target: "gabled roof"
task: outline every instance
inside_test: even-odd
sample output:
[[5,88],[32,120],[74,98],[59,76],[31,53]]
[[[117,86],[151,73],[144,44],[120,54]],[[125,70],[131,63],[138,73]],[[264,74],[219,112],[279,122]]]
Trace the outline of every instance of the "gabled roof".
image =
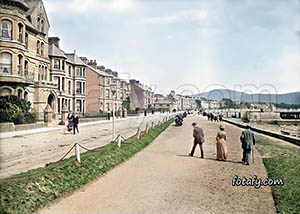
[[16,1],[22,1],[25,3],[25,1],[28,6],[29,8],[29,9],[26,14],[27,15],[32,15],[36,9],[38,9],[39,4],[38,3],[40,2],[42,6],[43,11],[47,21],[49,28],[50,26],[50,24],[47,14],[44,4],[42,0],[26,0],[24,1],[24,0],[15,0]]
[[74,53],[65,53],[65,55],[69,60],[72,64],[77,65],[88,66]]
[[49,46],[49,50],[48,55],[50,56],[61,57],[66,59],[68,58],[64,53],[63,51],[59,49],[56,45],[52,44],[50,45]]

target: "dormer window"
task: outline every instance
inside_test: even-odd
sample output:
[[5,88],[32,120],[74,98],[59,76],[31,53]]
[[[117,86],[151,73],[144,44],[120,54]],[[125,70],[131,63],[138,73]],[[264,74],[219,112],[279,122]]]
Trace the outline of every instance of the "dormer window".
[[12,23],[10,21],[6,20],[2,20],[1,23],[1,37],[7,39],[11,40],[12,38]]

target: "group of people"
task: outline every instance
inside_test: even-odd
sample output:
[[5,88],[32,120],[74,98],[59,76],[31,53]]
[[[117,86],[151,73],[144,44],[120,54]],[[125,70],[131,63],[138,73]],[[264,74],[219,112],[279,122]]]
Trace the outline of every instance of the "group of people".
[[[250,165],[251,153],[252,149],[255,144],[255,136],[253,132],[252,133],[251,128],[250,126],[246,126],[246,128],[242,133],[240,137],[241,145],[241,146],[243,150],[243,154],[242,163],[246,165]],[[227,144],[226,146],[227,135],[225,131],[225,126],[220,124],[219,129],[221,129],[217,132],[216,141],[216,159],[220,161],[226,161],[228,157],[227,154]],[[201,158],[204,158],[203,143],[205,142],[203,129],[197,126],[196,122],[192,123],[193,128],[193,132],[194,142],[191,152],[190,151],[189,156],[193,156],[197,145],[199,145],[200,148]]]
[[69,111],[67,118],[68,123],[67,126],[67,130],[70,132],[72,132],[73,129],[73,134],[75,134],[76,130],[78,134],[79,132],[78,126],[79,122],[79,118],[78,115],[77,115],[71,111]]
[[223,118],[223,115],[222,114],[216,115],[212,113],[205,113],[205,114],[207,117],[209,121],[222,122]]

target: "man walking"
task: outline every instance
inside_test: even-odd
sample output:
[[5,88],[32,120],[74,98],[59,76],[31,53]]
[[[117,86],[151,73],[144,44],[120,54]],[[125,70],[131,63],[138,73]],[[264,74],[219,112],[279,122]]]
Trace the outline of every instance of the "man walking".
[[75,130],[76,130],[78,134],[79,132],[78,126],[79,122],[79,118],[75,113],[74,115],[73,124],[74,122],[73,127],[73,134],[75,134]]
[[248,124],[246,127],[246,130],[243,131],[241,136],[240,139],[242,146],[243,152],[243,156],[242,160],[243,164],[248,165],[250,164],[251,152],[252,149],[255,144],[255,138],[254,133],[249,129],[251,128]]
[[192,123],[193,128],[194,128],[193,132],[194,142],[193,147],[191,153],[189,153],[189,156],[193,156],[195,151],[195,149],[198,143],[199,145],[201,154],[201,158],[204,158],[203,146],[202,146],[204,142],[204,136],[203,129],[197,126],[197,123],[193,122],[195,123]]

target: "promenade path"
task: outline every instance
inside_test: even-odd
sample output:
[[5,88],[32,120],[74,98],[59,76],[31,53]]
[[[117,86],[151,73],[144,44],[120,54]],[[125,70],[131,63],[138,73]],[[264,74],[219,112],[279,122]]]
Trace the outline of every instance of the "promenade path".
[[[96,148],[104,145],[108,143],[112,140],[112,121],[93,121],[95,122],[79,123],[79,129],[80,133],[75,135],[69,133],[64,134],[65,126],[44,128],[24,131],[4,133],[0,133],[0,178],[8,177],[10,175],[36,168],[45,166],[48,163],[58,161],[76,142],[90,149]],[[146,124],[156,123],[160,120],[166,118],[168,114],[163,114],[157,113],[153,115],[130,117],[116,120],[116,134],[120,134],[124,137],[127,138],[135,134],[138,127],[145,129]],[[72,151],[66,158],[67,158],[75,154]],[[86,152],[83,149],[82,152]]]
[[[249,178],[255,175],[262,179],[267,177],[261,158],[256,151],[255,156],[255,163],[249,166],[245,166],[240,163],[242,151],[240,147],[239,138],[242,130],[233,126],[225,124],[228,137],[229,160],[225,162],[216,161],[215,137],[220,123],[210,122],[198,115],[186,118],[182,127],[171,126],[157,138],[153,143],[126,162],[115,168],[99,179],[85,186],[71,195],[67,196],[51,206],[40,210],[39,214],[126,214],[195,214],[244,213],[253,214],[260,213],[269,214],[276,213],[270,187],[262,187],[258,189],[251,186],[232,186],[232,177],[236,176]],[[192,128],[191,123],[195,121],[203,127],[206,137],[206,141],[204,145],[205,159],[200,158],[198,147],[194,157],[188,157],[192,144]]]

